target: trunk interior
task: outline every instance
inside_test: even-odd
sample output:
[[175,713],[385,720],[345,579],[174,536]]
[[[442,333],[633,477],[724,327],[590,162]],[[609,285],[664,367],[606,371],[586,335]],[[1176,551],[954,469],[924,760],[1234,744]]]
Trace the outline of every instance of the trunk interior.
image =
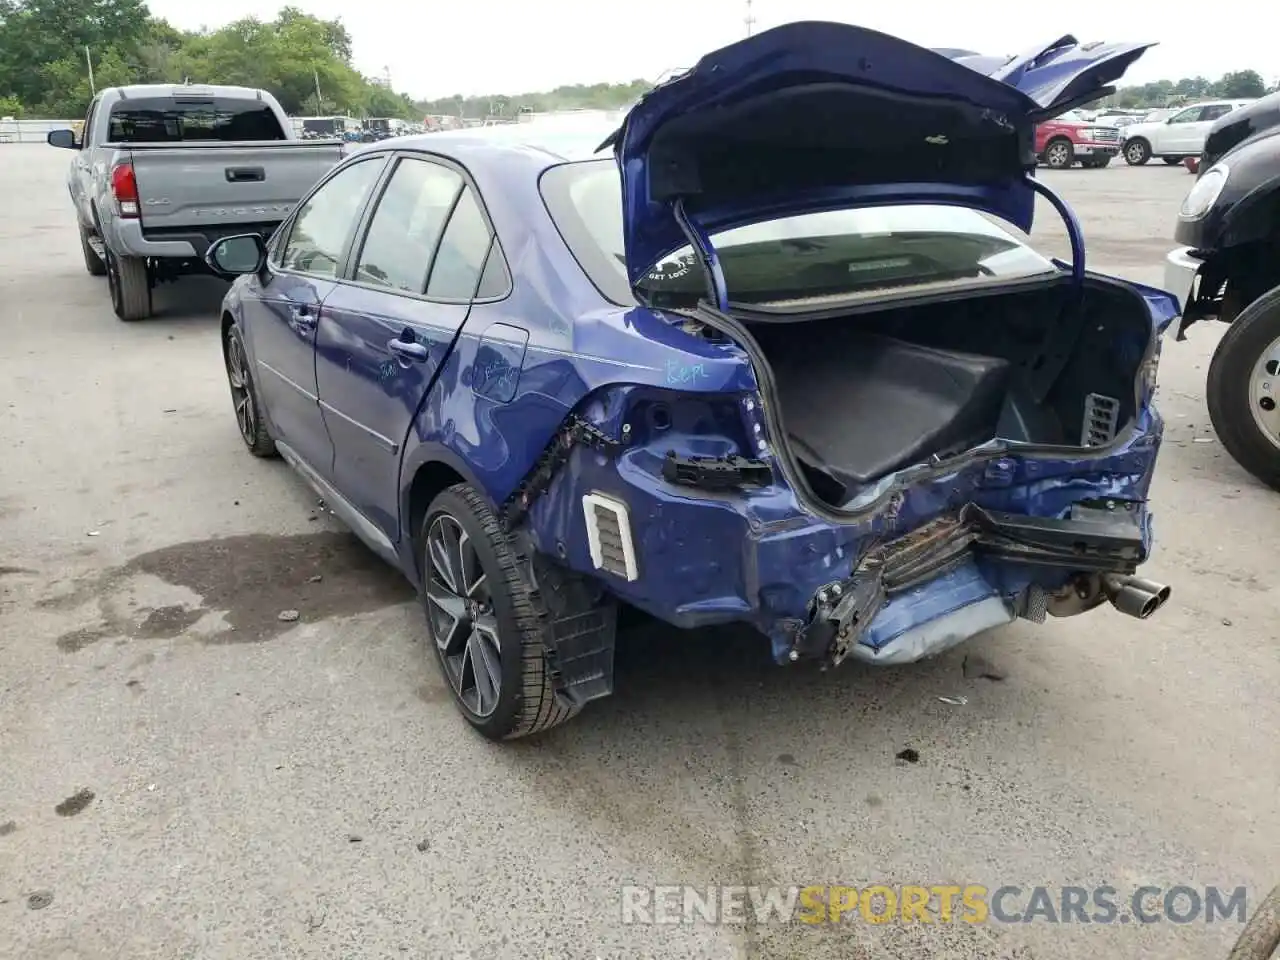
[[1073,304],[1072,288],[1065,280],[1038,288],[812,319],[762,321],[738,314],[772,367],[783,425],[789,442],[815,493],[831,506],[842,506],[870,483],[936,455],[947,457],[996,439],[1032,444],[1089,446],[1105,443],[1126,428],[1135,415],[1135,385],[1150,337],[1151,323],[1146,304],[1138,294],[1117,284],[1088,279],[1081,313]]

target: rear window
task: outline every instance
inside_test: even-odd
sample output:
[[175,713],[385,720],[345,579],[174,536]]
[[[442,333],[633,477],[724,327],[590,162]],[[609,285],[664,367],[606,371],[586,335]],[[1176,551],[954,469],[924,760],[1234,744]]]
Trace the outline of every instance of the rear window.
[[323,135],[333,135],[339,132],[341,125],[336,119],[309,119],[303,121],[303,128],[305,132]]
[[[785,218],[728,230],[713,236],[731,299],[738,303],[801,309],[822,304],[825,300],[868,299],[989,284],[1059,272],[1056,265],[1027,246],[1026,239],[975,210],[939,205],[904,205],[831,211]],[[625,267],[620,176],[613,159],[562,164],[545,172],[540,183],[544,201],[568,246],[593,283],[611,301],[622,304],[633,302]],[[657,263],[640,286],[653,305],[670,308],[689,306],[705,295],[704,280],[692,249],[687,247]]]
[[108,138],[113,143],[158,143],[200,141],[273,141],[286,139],[285,134],[273,111],[264,103],[255,99],[231,98],[162,98],[124,99],[113,105],[110,113]]

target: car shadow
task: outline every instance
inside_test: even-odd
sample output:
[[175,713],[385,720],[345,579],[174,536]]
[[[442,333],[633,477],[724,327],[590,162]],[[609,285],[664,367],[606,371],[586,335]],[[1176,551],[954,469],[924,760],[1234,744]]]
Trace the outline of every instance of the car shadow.
[[185,323],[215,321],[220,315],[222,301],[230,287],[230,282],[217,277],[200,275],[180,278],[175,282],[158,284],[154,290],[152,298],[153,316],[142,323],[171,322]]

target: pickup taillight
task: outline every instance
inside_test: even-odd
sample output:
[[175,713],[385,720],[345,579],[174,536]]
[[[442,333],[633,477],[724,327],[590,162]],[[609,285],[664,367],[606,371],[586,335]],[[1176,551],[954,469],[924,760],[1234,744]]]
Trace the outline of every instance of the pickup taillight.
[[131,163],[125,162],[115,165],[111,172],[111,182],[113,195],[116,202],[118,215],[122,218],[139,218],[139,197],[134,169]]

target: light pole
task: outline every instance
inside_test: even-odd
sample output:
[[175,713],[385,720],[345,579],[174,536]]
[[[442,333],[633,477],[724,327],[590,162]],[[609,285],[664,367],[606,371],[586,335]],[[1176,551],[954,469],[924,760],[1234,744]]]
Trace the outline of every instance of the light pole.
[[744,22],[746,29],[746,34],[749,38],[753,32],[753,28],[756,20],[753,14],[753,0],[745,0],[746,6],[746,14],[744,18]]

